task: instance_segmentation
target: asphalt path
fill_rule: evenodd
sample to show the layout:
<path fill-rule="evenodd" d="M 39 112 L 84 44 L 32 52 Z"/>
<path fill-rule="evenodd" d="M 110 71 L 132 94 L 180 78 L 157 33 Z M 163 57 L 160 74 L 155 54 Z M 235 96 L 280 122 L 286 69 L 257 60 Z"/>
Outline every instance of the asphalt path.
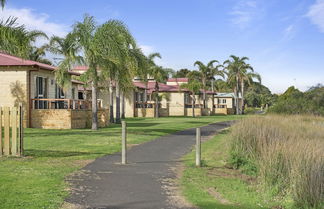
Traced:
<path fill-rule="evenodd" d="M 73 188 L 70 196 L 65 201 L 80 208 L 103 209 L 162 209 L 189 208 L 185 204 L 173 197 L 174 195 L 170 188 L 172 184 L 170 180 L 177 178 L 174 169 L 179 163 L 182 156 L 191 151 L 195 143 L 195 128 L 194 128 L 161 137 L 155 140 L 138 145 L 131 148 L 127 151 L 128 161 L 128 165 L 121 165 L 121 154 L 117 153 L 99 158 L 82 169 L 78 174 L 73 176 L 69 181 Z M 201 127 L 201 133 L 203 140 L 215 134 L 219 131 L 230 126 L 232 122 L 221 122 Z"/>

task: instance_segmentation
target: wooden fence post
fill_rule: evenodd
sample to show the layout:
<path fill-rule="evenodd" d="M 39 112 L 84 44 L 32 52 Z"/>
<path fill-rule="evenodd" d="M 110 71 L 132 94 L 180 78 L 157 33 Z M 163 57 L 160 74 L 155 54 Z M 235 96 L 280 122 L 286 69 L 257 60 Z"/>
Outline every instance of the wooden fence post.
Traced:
<path fill-rule="evenodd" d="M 23 106 L 21 102 L 19 105 L 19 111 L 18 111 L 19 113 L 18 118 L 19 116 L 18 122 L 19 120 L 19 137 L 18 154 L 21 156 L 23 156 L 24 150 L 24 137 L 23 137 L 24 135 L 23 130 L 24 132 L 23 127 Z"/>
<path fill-rule="evenodd" d="M 199 167 L 201 166 L 201 132 L 200 128 L 196 128 L 196 166 Z"/>
<path fill-rule="evenodd" d="M 127 140 L 126 125 L 126 121 L 122 121 L 122 164 L 126 164 L 127 162 L 127 155 L 126 151 L 127 149 Z"/>
<path fill-rule="evenodd" d="M 9 156 L 10 154 L 10 108 L 8 107 L 4 107 L 4 145 L 3 147 L 4 151 L 4 155 Z"/>
<path fill-rule="evenodd" d="M 12 107 L 11 110 L 11 131 L 11 154 L 12 156 L 16 156 L 17 154 L 17 123 L 17 107 Z"/>

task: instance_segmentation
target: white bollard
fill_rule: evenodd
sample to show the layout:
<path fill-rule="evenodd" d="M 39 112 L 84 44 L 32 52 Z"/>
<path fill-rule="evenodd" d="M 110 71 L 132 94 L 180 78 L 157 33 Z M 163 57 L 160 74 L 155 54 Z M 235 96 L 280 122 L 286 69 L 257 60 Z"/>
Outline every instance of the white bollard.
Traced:
<path fill-rule="evenodd" d="M 126 126 L 126 121 L 122 121 L 122 164 L 124 164 L 124 166 L 127 162 L 127 152 L 126 154 L 127 146 L 127 141 Z"/>
<path fill-rule="evenodd" d="M 201 166 L 201 132 L 200 128 L 196 128 L 196 166 L 199 167 Z"/>

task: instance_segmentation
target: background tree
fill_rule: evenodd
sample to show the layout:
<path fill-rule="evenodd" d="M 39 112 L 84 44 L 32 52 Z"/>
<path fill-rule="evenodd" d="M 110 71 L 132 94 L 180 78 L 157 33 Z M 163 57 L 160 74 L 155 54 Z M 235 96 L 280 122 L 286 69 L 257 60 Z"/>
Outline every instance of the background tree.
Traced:
<path fill-rule="evenodd" d="M 191 103 L 192 109 L 192 117 L 195 117 L 195 111 L 196 95 L 200 93 L 200 89 L 202 88 L 202 83 L 195 79 L 190 79 L 188 83 L 184 83 L 180 85 L 181 90 L 182 89 L 186 89 L 190 92 L 191 96 L 191 100 L 192 104 Z"/>
<path fill-rule="evenodd" d="M 251 83 L 251 82 L 253 78 L 258 78 L 256 79 L 261 80 L 260 76 L 256 73 L 253 72 L 253 68 L 248 64 L 245 62 L 249 59 L 246 57 L 242 57 L 242 58 L 232 55 L 231 54 L 230 59 L 229 59 L 224 62 L 224 64 L 227 76 L 227 81 L 229 85 L 233 87 L 236 99 L 235 100 L 236 110 L 236 114 L 240 114 L 243 113 L 244 105 L 244 90 L 246 82 L 247 84 Z M 241 93 L 241 98 L 242 102 L 241 105 L 241 109 L 239 106 L 239 98 L 240 94 L 238 93 Z"/>
<path fill-rule="evenodd" d="M 191 71 L 185 68 L 183 69 L 178 70 L 180 71 L 176 71 L 173 77 L 176 78 L 186 78 L 188 73 Z"/>
<path fill-rule="evenodd" d="M 202 85 L 203 91 L 203 108 L 207 108 L 207 100 L 206 96 L 207 84 L 213 76 L 214 72 L 215 73 L 219 71 L 215 69 L 218 68 L 214 66 L 214 63 L 219 63 L 217 60 L 213 60 L 211 61 L 205 65 L 201 62 L 200 61 L 196 61 L 194 64 L 196 67 L 196 65 L 198 66 L 201 78 Z"/>
<path fill-rule="evenodd" d="M 70 77 L 68 73 L 72 69 L 73 65 L 82 63 L 83 62 L 83 58 L 79 55 L 81 48 L 76 39 L 76 35 L 72 33 L 68 33 L 65 37 L 66 38 L 61 38 L 57 36 L 55 36 L 51 37 L 49 44 L 46 48 L 55 55 L 56 55 L 60 56 L 55 59 L 59 60 L 58 65 L 58 69 L 55 73 L 56 81 L 58 85 L 65 89 L 69 86 L 67 86 L 70 82 Z"/>

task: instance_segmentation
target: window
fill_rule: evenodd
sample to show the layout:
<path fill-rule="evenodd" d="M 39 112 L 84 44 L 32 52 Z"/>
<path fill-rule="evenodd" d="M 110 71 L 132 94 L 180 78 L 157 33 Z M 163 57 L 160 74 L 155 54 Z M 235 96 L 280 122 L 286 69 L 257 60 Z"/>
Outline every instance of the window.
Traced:
<path fill-rule="evenodd" d="M 83 100 L 84 98 L 84 96 L 82 92 L 78 92 L 78 98 L 79 100 Z"/>
<path fill-rule="evenodd" d="M 223 104 L 226 104 L 226 99 L 223 99 Z"/>
<path fill-rule="evenodd" d="M 40 77 L 36 77 L 36 97 L 39 98 L 43 98 L 44 96 L 44 81 L 43 83 L 44 78 Z"/>

